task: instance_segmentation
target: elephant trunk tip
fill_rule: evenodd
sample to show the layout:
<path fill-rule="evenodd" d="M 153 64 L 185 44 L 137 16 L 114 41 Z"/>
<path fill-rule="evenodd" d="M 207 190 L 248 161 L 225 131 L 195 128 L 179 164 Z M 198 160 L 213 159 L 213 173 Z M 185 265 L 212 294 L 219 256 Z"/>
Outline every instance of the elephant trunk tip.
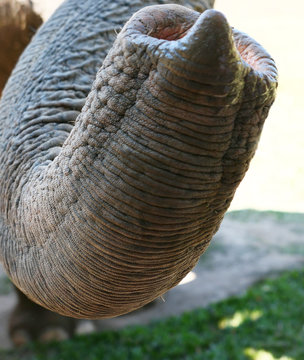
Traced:
<path fill-rule="evenodd" d="M 225 16 L 221 12 L 211 9 L 202 13 L 190 29 L 187 34 L 177 45 L 177 52 L 185 58 L 191 66 L 191 63 L 198 64 L 199 66 L 206 65 L 210 67 L 219 66 L 219 71 L 222 64 L 225 66 L 230 64 L 238 56 L 234 44 L 231 29 Z"/>
<path fill-rule="evenodd" d="M 185 7 L 171 4 L 172 5 L 161 5 L 149 6 L 136 13 L 125 26 L 120 36 L 125 37 L 135 46 L 142 49 L 149 54 L 154 64 L 161 64 L 175 74 L 181 75 L 189 80 L 216 86 L 234 83 L 251 69 L 264 76 L 272 82 L 277 82 L 277 74 L 274 62 L 269 55 L 260 45 L 247 35 L 231 28 L 225 16 L 219 11 L 212 9 L 208 9 L 201 14 Z M 217 96 L 226 96 L 220 92 Z"/>
<path fill-rule="evenodd" d="M 227 88 L 221 87 L 234 82 L 240 70 L 240 57 L 233 40 L 232 31 L 225 17 L 221 12 L 212 9 L 204 11 L 202 14 L 179 5 L 161 5 L 147 7 L 135 14 L 126 25 L 120 36 L 126 39 L 128 44 L 135 48 L 138 54 L 138 49 L 143 49 L 144 53 L 148 54 L 154 64 L 164 77 L 168 76 L 168 80 L 184 88 L 187 84 L 179 84 L 185 80 L 199 84 L 207 84 L 216 87 L 210 90 L 213 95 L 222 97 L 227 95 Z M 197 88 L 194 84 L 192 88 Z"/>

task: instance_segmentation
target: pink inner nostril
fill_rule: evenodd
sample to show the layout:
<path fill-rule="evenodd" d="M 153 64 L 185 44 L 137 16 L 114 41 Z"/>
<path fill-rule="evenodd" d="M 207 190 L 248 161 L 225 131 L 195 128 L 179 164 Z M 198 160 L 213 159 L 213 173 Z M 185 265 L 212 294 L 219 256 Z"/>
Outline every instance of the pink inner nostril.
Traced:
<path fill-rule="evenodd" d="M 253 51 L 248 44 L 244 45 L 245 44 L 239 44 L 237 47 L 238 50 L 243 60 L 255 70 L 259 70 L 258 69 L 259 64 L 256 52 Z"/>
<path fill-rule="evenodd" d="M 273 60 L 263 47 L 247 35 L 242 33 L 235 29 L 233 29 L 233 34 L 236 47 L 243 61 L 249 65 L 252 69 L 270 77 L 274 82 L 277 78 L 277 71 Z"/>
<path fill-rule="evenodd" d="M 188 32 L 191 27 L 191 25 L 186 27 L 187 26 L 182 25 L 181 26 L 171 27 L 167 27 L 162 29 L 158 29 L 155 31 L 149 34 L 152 37 L 154 37 L 158 39 L 164 39 L 169 41 L 176 40 L 180 39 L 187 35 Z"/>
<path fill-rule="evenodd" d="M 178 5 L 171 4 L 169 5 L 157 5 L 145 8 L 140 11 L 131 19 L 129 25 L 126 27 L 133 33 L 145 35 L 161 40 L 174 41 L 183 38 L 196 22 L 200 15 L 200 13 L 194 11 Z"/>

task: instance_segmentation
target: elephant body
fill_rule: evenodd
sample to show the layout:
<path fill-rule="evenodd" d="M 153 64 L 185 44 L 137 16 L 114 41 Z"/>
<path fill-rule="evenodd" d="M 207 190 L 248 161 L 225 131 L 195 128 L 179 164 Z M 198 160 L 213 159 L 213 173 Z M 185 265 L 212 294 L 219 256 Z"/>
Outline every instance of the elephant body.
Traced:
<path fill-rule="evenodd" d="M 174 5 L 149 7 L 134 15 L 119 34 L 121 27 L 135 11 L 146 5 L 154 5 L 155 1 L 123 1 L 67 0 L 40 30 L 22 56 L 7 84 L 1 102 L 0 125 L 0 227 L 2 231 L 0 241 L 0 258 L 13 282 L 31 299 L 50 310 L 73 317 L 97 318 L 116 316 L 143 306 L 178 283 L 194 266 L 215 233 L 254 154 L 264 121 L 274 100 L 277 74 L 273 60 L 254 40 L 230 27 L 222 14 L 211 10 L 199 14 L 213 5 L 213 1 L 180 1 L 194 10 Z"/>

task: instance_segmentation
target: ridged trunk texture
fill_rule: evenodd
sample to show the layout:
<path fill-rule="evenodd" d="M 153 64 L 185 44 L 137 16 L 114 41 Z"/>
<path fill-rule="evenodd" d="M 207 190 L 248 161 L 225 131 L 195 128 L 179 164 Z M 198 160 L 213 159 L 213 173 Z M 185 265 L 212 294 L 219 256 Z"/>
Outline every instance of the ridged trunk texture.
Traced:
<path fill-rule="evenodd" d="M 101 60 L 89 52 L 101 54 L 105 47 L 94 31 L 101 27 L 97 9 L 88 7 L 84 18 L 90 22 L 91 33 L 83 27 L 84 6 L 68 7 L 76 1 L 66 3 L 41 30 L 17 67 L 4 95 L 2 106 L 6 126 L 2 131 L 1 168 L 1 219 L 3 231 L 0 250 L 7 272 L 17 286 L 34 301 L 64 315 L 90 318 L 111 317 L 136 309 L 175 286 L 195 264 L 208 245 L 224 215 L 255 151 L 265 118 L 274 99 L 277 75 L 273 60 L 254 40 L 230 27 L 222 14 L 211 9 L 202 14 L 177 5 L 147 7 L 134 15 L 121 31 L 97 75 L 80 115 L 74 120 L 87 88 L 87 78 Z M 67 29 L 74 34 L 70 39 L 66 38 Z M 15 102 L 17 106 L 11 117 L 9 113 Z M 18 100 L 8 100 L 15 92 Z M 55 24 L 59 30 L 53 34 Z"/>

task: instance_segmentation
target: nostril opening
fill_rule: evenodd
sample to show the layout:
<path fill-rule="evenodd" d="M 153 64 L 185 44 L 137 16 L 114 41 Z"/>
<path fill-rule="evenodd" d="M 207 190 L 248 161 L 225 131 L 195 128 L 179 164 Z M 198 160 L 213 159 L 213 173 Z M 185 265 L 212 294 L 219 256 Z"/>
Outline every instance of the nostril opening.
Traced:
<path fill-rule="evenodd" d="M 158 39 L 171 41 L 178 40 L 186 36 L 188 31 L 192 28 L 199 16 L 199 13 L 176 4 L 169 4 L 165 5 L 159 5 L 149 6 L 136 13 L 135 16 L 131 19 L 128 27 L 131 33 L 144 35 Z"/>
<path fill-rule="evenodd" d="M 232 28 L 235 44 L 238 51 L 243 61 L 250 66 L 253 70 L 261 73 L 267 76 L 272 80 L 276 81 L 277 77 L 277 70 L 274 61 L 264 48 L 254 40 L 247 35 L 238 31 L 238 30 Z"/>
<path fill-rule="evenodd" d="M 156 31 L 154 31 L 148 34 L 150 36 L 158 39 L 162 39 L 170 41 L 177 40 L 182 38 L 187 35 L 188 32 L 192 25 L 187 24 L 187 26 L 182 25 L 174 27 L 167 27 L 160 29 L 156 29 Z"/>
<path fill-rule="evenodd" d="M 259 70 L 259 60 L 261 60 L 257 57 L 257 53 L 252 48 L 249 44 L 239 44 L 237 47 L 237 49 L 240 54 L 242 59 L 255 70 Z"/>

